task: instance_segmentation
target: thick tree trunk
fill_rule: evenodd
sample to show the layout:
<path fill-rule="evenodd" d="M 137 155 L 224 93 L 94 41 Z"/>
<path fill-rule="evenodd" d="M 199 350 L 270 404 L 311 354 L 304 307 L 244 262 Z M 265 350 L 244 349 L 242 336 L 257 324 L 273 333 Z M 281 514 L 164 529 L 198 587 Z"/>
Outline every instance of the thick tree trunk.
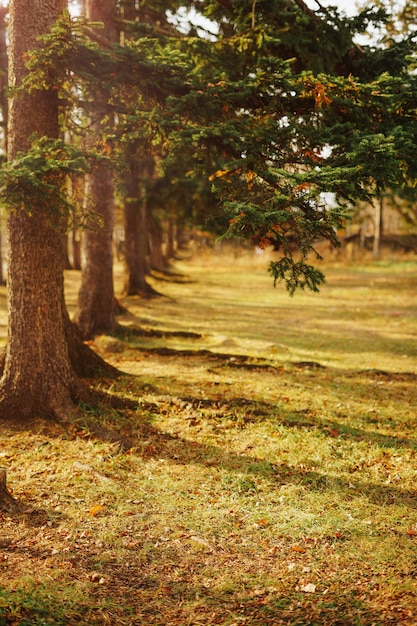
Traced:
<path fill-rule="evenodd" d="M 79 295 L 77 312 L 74 319 L 83 339 L 89 339 L 99 334 L 112 333 L 116 328 L 113 274 L 113 262 L 112 239 L 114 219 L 114 176 L 111 168 L 102 163 L 89 174 L 87 184 L 87 196 L 88 208 L 100 216 L 103 228 L 88 228 L 84 234 L 83 240 L 85 264 L 82 270 L 82 282 Z M 86 0 L 86 18 L 93 22 L 101 22 L 105 25 L 99 34 L 110 42 L 116 41 L 118 36 L 114 23 L 116 4 L 113 0 Z M 95 137 L 101 137 L 103 123 L 108 114 L 108 108 L 104 98 L 98 93 L 94 103 L 94 108 L 90 111 L 92 132 Z"/>
<path fill-rule="evenodd" d="M 9 315 L 8 340 L 0 391 L 0 416 L 11 416 L 16 420 L 45 415 L 68 418 L 73 411 L 75 402 L 82 395 L 84 387 L 77 377 L 71 362 L 85 345 L 72 332 L 65 306 L 63 274 L 64 259 L 62 242 L 67 220 L 52 225 L 47 210 L 41 202 L 31 216 L 21 207 L 15 207 L 8 220 L 8 311 Z M 13 0 L 10 4 L 10 75 L 12 84 L 19 86 L 26 72 L 24 61 L 26 51 L 39 45 L 37 36 L 48 31 L 66 6 L 65 0 L 51 0 L 28 4 L 25 0 Z M 57 95 L 55 90 L 45 91 L 40 90 L 30 94 L 22 93 L 15 95 L 11 102 L 9 128 L 9 158 L 13 159 L 17 153 L 27 151 L 32 134 L 54 138 L 59 136 Z M 34 110 L 37 115 L 29 115 Z"/>
<path fill-rule="evenodd" d="M 74 334 L 65 306 L 64 294 L 62 237 L 66 227 L 65 216 L 60 220 L 55 216 L 53 226 L 47 208 L 40 197 L 37 206 L 32 206 L 30 215 L 20 206 L 15 207 L 8 220 L 9 261 L 8 268 L 8 340 L 2 378 L 0 382 L 0 418 L 20 421 L 40 417 L 49 417 L 86 426 L 95 436 L 118 443 L 125 450 L 131 443 L 123 437 L 81 416 L 75 405 L 79 400 L 94 401 L 97 395 L 83 384 L 72 367 L 71 358 L 75 358 L 74 351 L 83 345 Z M 19 86 L 25 74 L 24 58 L 27 51 L 39 45 L 38 36 L 48 31 L 66 6 L 64 0 L 39 0 L 29 3 L 25 0 L 10 0 L 10 56 L 9 73 L 12 85 Z M 32 134 L 54 138 L 58 136 L 58 100 L 56 90 L 41 90 L 28 94 L 24 92 L 16 93 L 11 101 L 9 124 L 9 159 L 29 148 Z"/>
<path fill-rule="evenodd" d="M 7 153 L 7 137 L 8 115 L 8 101 L 7 96 L 8 74 L 8 66 L 6 30 L 6 20 L 7 8 L 0 6 L 0 103 L 1 121 L 0 125 L 1 129 L 1 137 L 0 142 L 1 150 L 5 156 Z M 6 281 L 4 276 L 2 259 L 3 257 L 3 245 L 2 230 L 0 232 L 0 284 L 4 285 Z M 0 222 L 0 228 L 2 229 L 2 226 Z"/>
<path fill-rule="evenodd" d="M 41 201 L 30 216 L 22 207 L 15 207 L 8 220 L 8 310 L 9 317 L 8 338 L 5 365 L 0 387 L 0 415 L 17 420 L 50 415 L 66 419 L 71 417 L 80 386 L 71 366 L 65 332 L 63 307 L 64 300 L 62 239 L 66 224 L 51 224 L 47 211 Z M 29 4 L 24 0 L 10 0 L 10 24 L 9 73 L 12 85 L 19 85 L 26 72 L 24 61 L 26 51 L 39 45 L 37 36 L 47 31 L 65 8 L 65 0 L 45 0 Z M 12 160 L 18 153 L 28 150 L 31 135 L 58 137 L 58 102 L 56 92 L 40 90 L 31 94 L 21 93 L 14 96 L 11 101 L 9 123 L 9 156 Z"/>

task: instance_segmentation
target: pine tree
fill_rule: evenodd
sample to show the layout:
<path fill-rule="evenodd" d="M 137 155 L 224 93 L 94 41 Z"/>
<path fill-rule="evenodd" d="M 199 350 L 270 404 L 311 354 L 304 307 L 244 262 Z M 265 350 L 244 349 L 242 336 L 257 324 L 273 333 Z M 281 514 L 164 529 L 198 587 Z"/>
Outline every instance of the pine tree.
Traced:
<path fill-rule="evenodd" d="M 83 236 L 85 262 L 82 271 L 82 280 L 78 298 L 78 305 L 74 320 L 84 340 L 90 339 L 99 334 L 114 332 L 116 327 L 113 276 L 113 239 L 115 188 L 113 171 L 110 162 L 103 162 L 97 164 L 87 176 L 86 195 L 89 210 L 100 218 L 100 227 L 95 223 L 90 223 Z M 103 22 L 103 27 L 100 31 L 100 37 L 106 40 L 108 46 L 118 41 L 118 32 L 115 25 L 116 5 L 115 0 L 86 0 L 86 17 L 90 22 Z M 88 103 L 86 112 L 89 120 L 90 141 L 98 142 L 98 149 L 111 150 L 102 133 L 102 126 L 107 126 L 106 119 L 113 120 L 105 95 L 98 92 L 93 100 Z"/>

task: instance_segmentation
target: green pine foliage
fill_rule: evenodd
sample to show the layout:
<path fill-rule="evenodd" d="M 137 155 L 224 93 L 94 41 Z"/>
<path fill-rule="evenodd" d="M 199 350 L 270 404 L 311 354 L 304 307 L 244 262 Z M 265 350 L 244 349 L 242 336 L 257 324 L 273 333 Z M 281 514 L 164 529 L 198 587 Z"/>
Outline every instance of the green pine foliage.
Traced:
<path fill-rule="evenodd" d="M 88 155 L 59 139 L 52 139 L 44 137 L 39 139 L 33 138 L 32 145 L 26 153 L 21 153 L 12 161 L 7 161 L 0 170 L 1 205 L 10 211 L 23 209 L 30 215 L 36 216 L 37 208 L 42 206 L 52 223 L 61 223 L 61 216 L 71 217 L 71 223 L 85 223 L 85 216 L 76 215 L 69 187 L 66 183 L 68 175 L 84 175 L 90 167 L 92 155 Z"/>
<path fill-rule="evenodd" d="M 202 0 L 193 2 L 144 2 L 139 9 L 139 20 L 123 24 L 129 35 L 124 44 L 104 47 L 89 36 L 89 25 L 66 15 L 45 40 L 41 50 L 28 56 L 30 71 L 26 88 L 46 87 L 59 90 L 69 120 L 82 136 L 88 131 L 74 112 L 85 109 L 98 90 L 106 96 L 113 118 L 102 139 L 123 172 L 123 157 L 129 145 L 156 161 L 160 179 L 152 188 L 152 202 L 157 206 L 157 189 L 162 193 L 159 199 L 181 197 L 180 180 L 196 181 L 194 192 L 210 184 L 228 222 L 224 236 L 249 238 L 261 246 L 273 245 L 282 255 L 270 268 L 274 281 L 284 281 L 291 294 L 299 287 L 317 290 L 325 277 L 308 262 L 318 239 L 324 239 L 337 246 L 337 230 L 344 225 L 356 201 L 366 201 L 390 188 L 404 188 L 416 179 L 414 152 L 417 130 L 415 107 L 417 85 L 414 69 L 414 39 L 408 33 L 387 45 L 358 46 L 354 36 L 373 24 L 383 28 L 390 20 L 383 8 L 366 9 L 352 19 L 339 14 L 333 7 L 312 12 L 304 3 L 281 0 Z M 216 37 L 202 38 L 193 27 L 188 35 L 180 33 L 167 21 L 166 12 L 182 8 L 198 11 L 211 21 Z M 39 167 L 35 159 L 30 166 Z"/>

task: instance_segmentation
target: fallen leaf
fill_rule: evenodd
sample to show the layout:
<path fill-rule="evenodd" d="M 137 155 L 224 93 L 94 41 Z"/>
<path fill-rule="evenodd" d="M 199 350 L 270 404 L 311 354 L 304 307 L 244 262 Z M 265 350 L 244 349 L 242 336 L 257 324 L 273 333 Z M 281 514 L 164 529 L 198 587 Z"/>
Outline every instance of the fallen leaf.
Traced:
<path fill-rule="evenodd" d="M 104 506 L 97 504 L 92 507 L 89 512 L 92 516 L 96 516 L 100 513 L 104 511 Z"/>
<path fill-rule="evenodd" d="M 313 583 L 309 583 L 299 589 L 305 593 L 315 593 L 316 591 L 316 585 L 312 584 Z"/>
<path fill-rule="evenodd" d="M 291 546 L 291 552 L 305 553 L 306 551 L 307 550 L 303 547 L 299 545 L 295 545 Z"/>
<path fill-rule="evenodd" d="M 265 527 L 269 524 L 268 523 L 266 519 L 261 519 L 256 522 L 255 521 L 254 527 L 257 528 L 261 527 Z"/>

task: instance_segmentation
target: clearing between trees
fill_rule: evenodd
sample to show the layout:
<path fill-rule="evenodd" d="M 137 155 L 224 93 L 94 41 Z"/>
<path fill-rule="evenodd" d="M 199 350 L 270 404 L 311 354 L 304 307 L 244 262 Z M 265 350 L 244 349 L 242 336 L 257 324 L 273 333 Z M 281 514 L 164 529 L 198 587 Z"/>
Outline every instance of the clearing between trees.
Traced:
<path fill-rule="evenodd" d="M 1 426 L 1 465 L 7 469 L 8 486 L 22 507 L 17 515 L 2 514 L 0 546 L 0 624 L 191 626 L 206 625 L 409 625 L 417 623 L 416 397 L 417 361 L 416 258 L 359 265 L 332 265 L 326 268 L 327 282 L 319 295 L 301 293 L 290 299 L 281 287 L 274 290 L 263 259 L 221 256 L 179 261 L 177 282 L 153 283 L 165 296 L 146 300 L 130 297 L 121 301 L 128 311 L 118 318 L 123 329 L 114 337 L 98 337 L 91 345 L 126 376 L 91 381 L 96 387 L 135 402 L 138 409 L 82 408 L 86 416 L 127 437 L 134 446 L 127 452 L 72 425 L 70 430 L 46 421 L 33 422 L 28 430 Z M 80 275 L 71 271 L 66 276 L 69 308 L 73 311 Z M 2 291 L 1 334 L 5 339 L 6 317 Z"/>

